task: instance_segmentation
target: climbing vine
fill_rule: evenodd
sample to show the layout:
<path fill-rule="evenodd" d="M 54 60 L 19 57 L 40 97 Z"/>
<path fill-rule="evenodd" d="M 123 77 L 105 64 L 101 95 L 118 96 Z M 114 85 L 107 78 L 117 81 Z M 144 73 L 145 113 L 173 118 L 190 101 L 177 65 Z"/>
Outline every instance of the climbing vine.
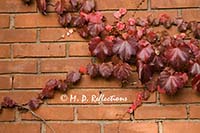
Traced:
<path fill-rule="evenodd" d="M 125 22 L 122 18 L 128 12 L 123 7 L 113 14 L 116 20 L 112 25 L 107 24 L 107 18 L 99 12 L 95 10 L 95 0 L 57 0 L 56 3 L 51 3 L 47 0 L 36 0 L 37 6 L 40 12 L 44 15 L 48 15 L 47 6 L 53 6 L 58 17 L 58 21 L 63 27 L 68 28 L 67 32 L 60 38 L 64 38 L 73 34 L 74 29 L 84 38 L 89 41 L 88 46 L 92 56 L 96 57 L 99 63 L 92 62 L 86 66 L 81 68 L 76 72 L 68 72 L 65 80 L 50 79 L 39 94 L 38 97 L 30 100 L 26 103 L 21 104 L 17 103 L 9 97 L 5 97 L 1 103 L 0 107 L 0 111 L 4 108 L 12 108 L 16 107 L 20 110 L 23 109 L 30 111 L 38 109 L 43 102 L 44 99 L 53 98 L 55 91 L 57 90 L 65 92 L 78 83 L 81 79 L 82 75 L 88 75 L 92 78 L 102 77 L 106 79 L 113 77 L 121 82 L 122 87 L 132 82 L 130 77 L 133 73 L 132 65 L 136 65 L 139 79 L 144 86 L 144 91 L 138 94 L 136 99 L 128 110 L 129 113 L 133 113 L 135 109 L 141 105 L 143 100 L 147 100 L 151 92 L 157 91 L 169 95 L 174 95 L 185 86 L 189 79 L 191 78 L 192 88 L 200 92 L 200 48 L 199 44 L 200 34 L 200 23 L 193 21 L 188 22 L 181 18 L 172 18 L 166 14 L 162 14 L 156 18 L 152 15 L 150 15 L 146 18 L 135 18 L 135 14 Z M 153 28 L 160 26 L 166 29 L 176 26 L 179 34 L 172 36 L 165 30 L 157 32 Z M 34 2 L 31 0 L 23 0 L 25 4 L 29 5 Z M 137 6 L 138 9 L 145 0 L 142 0 Z"/>

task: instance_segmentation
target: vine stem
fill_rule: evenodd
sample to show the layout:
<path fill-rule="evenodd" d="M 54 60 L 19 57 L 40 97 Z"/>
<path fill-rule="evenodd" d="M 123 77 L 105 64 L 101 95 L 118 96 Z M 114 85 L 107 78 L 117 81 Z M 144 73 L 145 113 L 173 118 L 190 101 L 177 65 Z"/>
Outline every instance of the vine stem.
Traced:
<path fill-rule="evenodd" d="M 46 121 L 46 120 L 39 115 L 34 112 L 34 111 L 27 107 L 21 105 L 17 105 L 17 107 L 28 111 L 36 118 L 37 118 L 43 122 L 51 131 L 52 133 L 56 133 L 54 129 L 54 128 L 51 127 Z"/>
<path fill-rule="evenodd" d="M 141 0 L 139 4 L 136 6 L 136 10 L 134 11 L 132 16 L 135 17 L 136 14 L 138 9 L 140 8 L 145 1 L 146 0 Z"/>

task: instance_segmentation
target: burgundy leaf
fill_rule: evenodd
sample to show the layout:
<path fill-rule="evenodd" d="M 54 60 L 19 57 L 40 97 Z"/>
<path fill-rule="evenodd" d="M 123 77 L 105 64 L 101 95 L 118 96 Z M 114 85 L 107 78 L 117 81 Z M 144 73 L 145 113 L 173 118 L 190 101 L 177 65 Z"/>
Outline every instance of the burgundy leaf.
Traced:
<path fill-rule="evenodd" d="M 137 62 L 137 66 L 138 76 L 140 80 L 142 83 L 143 84 L 147 82 L 151 79 L 153 74 L 151 66 L 148 64 L 143 63 L 141 60 L 138 60 Z"/>
<path fill-rule="evenodd" d="M 199 50 L 200 52 L 199 41 L 197 39 L 192 39 L 186 44 L 189 46 L 195 56 L 195 52 L 196 54 Z"/>
<path fill-rule="evenodd" d="M 130 59 L 132 55 L 136 55 L 137 47 L 138 44 L 136 39 L 133 37 L 128 37 L 127 39 L 123 40 L 120 38 L 118 36 L 113 46 L 113 51 L 116 55 L 117 53 L 121 59 L 126 61 Z"/>
<path fill-rule="evenodd" d="M 89 32 L 87 26 L 83 26 L 83 27 L 78 29 L 78 32 L 80 36 L 84 38 L 88 38 L 89 34 Z"/>
<path fill-rule="evenodd" d="M 128 79 L 131 75 L 132 71 L 132 67 L 127 63 L 118 63 L 118 64 L 114 66 L 113 74 L 115 78 L 116 77 L 118 80 L 123 81 L 127 81 Z"/>
<path fill-rule="evenodd" d="M 188 22 L 184 21 L 179 25 L 178 26 L 178 31 L 181 32 L 186 32 L 188 28 Z"/>
<path fill-rule="evenodd" d="M 137 18 L 136 19 L 136 25 L 143 27 L 147 26 L 148 24 L 148 23 L 147 19 Z"/>
<path fill-rule="evenodd" d="M 36 0 L 37 6 L 37 7 L 42 14 L 47 15 L 47 1 L 45 0 Z"/>
<path fill-rule="evenodd" d="M 152 46 L 149 42 L 145 40 L 140 40 L 142 41 L 139 41 L 140 46 L 139 44 L 139 50 L 137 54 L 137 59 L 138 59 L 146 63 L 148 62 L 150 58 L 154 55 L 154 50 Z"/>
<path fill-rule="evenodd" d="M 194 75 L 199 74 L 200 74 L 200 58 L 199 61 L 192 61 L 189 68 L 189 73 L 194 76 Z"/>
<path fill-rule="evenodd" d="M 98 64 L 88 64 L 87 67 L 87 73 L 90 77 L 94 78 L 98 76 L 99 74 L 99 68 Z"/>
<path fill-rule="evenodd" d="M 68 82 L 67 80 L 58 80 L 58 82 L 57 89 L 63 92 L 66 92 L 67 91 L 69 87 Z"/>
<path fill-rule="evenodd" d="M 153 92 L 157 90 L 157 81 L 158 79 L 157 78 L 153 79 L 155 78 L 152 79 L 146 83 L 145 82 L 146 87 L 149 92 Z M 156 77 L 157 77 L 157 76 L 156 75 Z"/>
<path fill-rule="evenodd" d="M 172 67 L 179 70 L 182 69 L 183 71 L 185 65 L 186 68 L 188 63 L 188 62 L 190 58 L 190 52 L 191 52 L 190 48 L 186 44 L 182 42 L 180 43 L 176 40 L 172 42 L 171 46 L 168 46 L 167 49 L 164 54 L 167 60 Z"/>
<path fill-rule="evenodd" d="M 157 39 L 157 34 L 155 32 L 151 31 L 147 32 L 146 36 L 148 41 L 151 43 L 155 43 Z"/>
<path fill-rule="evenodd" d="M 192 88 L 197 91 L 200 92 L 200 74 L 197 74 L 192 80 Z"/>
<path fill-rule="evenodd" d="M 58 12 L 56 13 L 60 15 L 64 13 L 65 10 L 66 12 L 65 6 L 64 8 L 66 1 L 64 0 L 58 0 L 55 5 L 55 11 Z"/>
<path fill-rule="evenodd" d="M 200 24 L 198 23 L 194 31 L 194 33 L 193 33 L 195 38 L 200 39 Z"/>
<path fill-rule="evenodd" d="M 113 66 L 111 62 L 107 62 L 109 63 L 102 63 L 99 67 L 99 73 L 100 73 L 102 77 L 107 78 L 111 76 L 113 71 Z"/>
<path fill-rule="evenodd" d="M 163 24 L 165 28 L 170 28 L 172 25 L 172 21 L 170 17 L 171 16 L 169 16 L 166 14 L 161 14 L 160 17 L 159 22 L 160 20 L 160 24 Z"/>
<path fill-rule="evenodd" d="M 68 82 L 73 83 L 77 83 L 81 78 L 81 74 L 79 72 L 75 72 L 74 71 L 70 72 L 67 76 L 67 78 L 66 78 Z"/>
<path fill-rule="evenodd" d="M 70 0 L 70 2 L 73 8 L 74 8 L 78 7 L 79 3 L 79 0 Z"/>
<path fill-rule="evenodd" d="M 81 11 L 86 12 L 84 13 L 88 13 L 94 10 L 95 8 L 95 1 L 93 0 L 85 0 L 85 3 L 84 1 L 82 8 L 81 6 Z"/>
<path fill-rule="evenodd" d="M 73 15 L 72 17 L 71 24 L 72 26 L 77 27 L 82 27 L 86 24 L 86 20 L 85 17 L 78 15 Z"/>
<path fill-rule="evenodd" d="M 16 102 L 9 97 L 5 96 L 7 97 L 4 97 L 3 102 L 1 104 L 2 107 L 8 108 L 12 108 L 16 106 L 17 105 Z"/>
<path fill-rule="evenodd" d="M 102 40 L 100 37 L 94 37 L 94 39 L 93 37 L 89 43 L 89 49 L 91 53 L 93 56 L 97 56 L 99 59 L 104 60 L 105 60 L 105 58 L 112 55 L 112 52 L 113 42 L 107 39 Z"/>
<path fill-rule="evenodd" d="M 105 25 L 102 21 L 102 23 L 89 23 L 88 26 L 88 30 L 89 34 L 93 37 L 98 36 L 101 32 L 105 30 Z"/>
<path fill-rule="evenodd" d="M 54 90 L 57 88 L 58 82 L 56 79 L 50 79 L 46 84 L 44 88 L 43 88 L 41 93 L 39 95 L 40 100 L 41 99 L 48 98 L 52 98 L 54 95 Z"/>
<path fill-rule="evenodd" d="M 165 65 L 166 61 L 166 59 L 161 55 L 154 55 L 153 59 L 151 60 L 150 64 L 155 71 L 159 71 L 163 69 Z"/>
<path fill-rule="evenodd" d="M 66 27 L 70 24 L 72 17 L 70 13 L 66 13 L 62 15 L 59 15 L 58 18 L 58 22 L 64 27 Z"/>
<path fill-rule="evenodd" d="M 186 73 L 179 73 L 174 71 L 173 69 L 169 68 L 165 68 L 160 74 L 159 78 L 158 79 L 158 89 L 165 90 L 165 92 L 169 95 L 174 95 L 179 89 L 183 88 L 186 83 L 188 79 L 188 77 Z"/>
<path fill-rule="evenodd" d="M 39 108 L 40 104 L 40 100 L 35 98 L 30 100 L 29 99 L 28 105 L 31 110 L 34 110 Z"/>

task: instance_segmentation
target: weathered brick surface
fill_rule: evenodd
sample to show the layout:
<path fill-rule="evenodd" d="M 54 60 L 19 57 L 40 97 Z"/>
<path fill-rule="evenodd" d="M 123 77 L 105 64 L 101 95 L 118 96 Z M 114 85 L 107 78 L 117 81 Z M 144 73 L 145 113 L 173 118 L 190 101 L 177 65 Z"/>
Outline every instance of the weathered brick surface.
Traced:
<path fill-rule="evenodd" d="M 138 93 L 142 91 L 145 87 L 139 80 L 136 71 L 136 66 L 133 66 L 133 74 L 130 79 L 131 83 L 121 89 L 121 83 L 117 80 L 112 78 L 106 79 L 100 78 L 92 79 L 86 75 L 82 75 L 82 80 L 71 89 L 66 92 L 56 92 L 52 99 L 45 100 L 44 104 L 39 109 L 33 111 L 46 120 L 56 133 L 142 133 L 197 133 L 200 129 L 200 112 L 200 96 L 196 91 L 191 89 L 190 81 L 185 88 L 181 90 L 174 96 L 167 96 L 156 92 L 152 93 L 148 100 L 143 102 L 144 104 L 134 112 L 133 116 L 126 113 L 130 105 L 136 98 Z M 0 3 L 0 103 L 6 95 L 13 99 L 19 104 L 26 103 L 31 99 L 37 97 L 41 89 L 49 79 L 65 79 L 68 71 L 78 71 L 80 66 L 85 67 L 89 62 L 94 61 L 88 49 L 88 40 L 82 39 L 75 30 L 70 36 L 63 37 L 66 33 L 67 29 L 61 27 L 58 23 L 56 14 L 53 5 L 57 0 L 50 0 L 50 5 L 48 7 L 49 12 L 47 16 L 40 14 L 36 6 L 36 1 L 30 6 L 23 5 L 22 0 L 1 0 Z M 137 11 L 135 18 L 140 17 L 144 18 L 151 14 L 155 17 L 159 17 L 162 14 L 167 14 L 173 18 L 181 16 L 186 20 L 196 20 L 200 22 L 200 0 L 145 0 L 142 5 Z M 14 109 L 4 109 L 0 115 L 0 133 L 51 133 L 50 129 L 43 123 L 33 116 L 30 112 L 22 113 Z M 125 23 L 134 13 L 137 6 L 142 0 L 95 0 L 97 5 L 96 7 L 106 18 L 106 24 L 113 24 L 116 20 L 112 14 L 120 8 L 127 8 L 129 12 L 121 19 Z M 169 29 L 165 29 L 161 26 L 152 29 L 157 32 L 167 30 L 172 36 L 178 34 L 176 26 Z M 130 122 L 130 117 L 135 118 Z"/>

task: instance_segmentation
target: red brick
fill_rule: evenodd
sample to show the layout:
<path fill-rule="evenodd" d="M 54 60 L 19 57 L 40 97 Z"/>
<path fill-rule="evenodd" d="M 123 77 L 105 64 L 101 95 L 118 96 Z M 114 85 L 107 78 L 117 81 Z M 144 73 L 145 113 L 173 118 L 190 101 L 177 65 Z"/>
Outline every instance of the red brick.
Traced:
<path fill-rule="evenodd" d="M 16 57 L 62 57 L 66 56 L 66 45 L 64 44 L 56 44 L 52 43 L 54 44 L 19 44 L 13 45 L 13 56 Z"/>
<path fill-rule="evenodd" d="M 0 73 L 36 73 L 37 71 L 37 61 L 35 60 L 14 60 L 12 61 L 0 61 Z"/>
<path fill-rule="evenodd" d="M 48 99 L 47 102 L 49 104 L 98 104 L 98 102 L 93 102 L 91 96 L 92 98 L 92 94 L 93 95 L 99 96 L 99 90 L 85 89 L 84 90 L 80 89 L 71 89 L 66 92 L 68 93 L 61 93 L 63 92 L 58 93 L 60 92 L 55 93 L 55 95 L 53 99 Z M 84 99 L 86 95 L 86 98 L 87 96 L 88 101 Z M 72 98 L 76 97 L 76 99 L 75 100 Z"/>
<path fill-rule="evenodd" d="M 41 72 L 61 72 L 78 71 L 80 67 L 81 66 L 85 66 L 90 63 L 91 58 L 69 58 L 67 59 L 45 59 L 41 61 Z"/>
<path fill-rule="evenodd" d="M 5 96 L 9 97 L 18 103 L 27 103 L 30 99 L 35 98 L 38 96 L 38 92 L 32 91 L 7 91 L 5 92 L 0 92 L 0 101 L 2 101 L 4 97 L 7 97 Z"/>
<path fill-rule="evenodd" d="M 104 133 L 119 133 L 120 130 L 120 133 L 157 133 L 158 131 L 158 127 L 156 123 L 148 122 L 141 122 L 135 123 L 137 122 L 132 123 L 128 122 L 130 123 L 120 123 L 120 126 L 118 123 L 110 124 L 105 124 L 104 127 Z"/>
<path fill-rule="evenodd" d="M 126 98 L 128 100 L 124 101 L 122 100 L 117 102 L 113 101 L 108 101 L 108 102 L 106 101 L 102 103 L 109 104 L 107 103 L 111 104 L 120 103 L 124 104 L 122 103 L 127 103 L 131 104 L 137 97 L 137 95 L 140 91 L 141 92 L 143 91 L 139 89 L 126 89 L 123 88 L 119 89 L 110 89 L 102 90 L 102 96 L 103 94 L 106 98 L 107 97 L 111 96 L 120 97 L 124 99 Z M 152 102 L 156 102 L 156 93 L 152 93 L 150 97 L 147 101 L 143 101 L 145 102 L 152 103 Z"/>
<path fill-rule="evenodd" d="M 121 118 L 124 114 L 126 115 L 122 118 L 125 120 L 128 120 L 130 117 L 128 113 L 126 113 L 128 108 L 127 106 L 105 106 L 97 107 L 92 106 L 88 107 L 80 107 L 77 109 L 78 117 L 79 120 L 117 120 L 121 119 Z"/>
<path fill-rule="evenodd" d="M 3 109 L 1 113 L 0 114 L 0 121 L 14 121 L 15 119 L 15 110 L 13 109 Z"/>
<path fill-rule="evenodd" d="M 0 42 L 35 42 L 36 40 L 36 30 L 30 29 L 1 29 L 0 32 Z"/>
<path fill-rule="evenodd" d="M 15 75 L 14 78 L 13 85 L 14 83 L 14 88 L 17 89 L 28 89 L 32 88 L 36 89 L 40 89 L 45 86 L 45 84 L 48 80 L 53 79 L 64 79 L 66 76 L 66 74 L 47 74 L 43 75 Z"/>
<path fill-rule="evenodd" d="M 67 36 L 63 39 L 60 38 L 65 34 L 66 34 L 66 30 L 63 28 L 44 28 L 46 29 L 41 29 L 40 37 L 40 41 L 44 42 L 53 41 L 84 41 L 86 40 L 79 36 L 80 35 L 76 32 L 75 32 L 71 35 L 69 37 Z"/>
<path fill-rule="evenodd" d="M 10 58 L 10 45 L 4 44 L 5 45 L 0 45 L 0 58 Z"/>
<path fill-rule="evenodd" d="M 0 89 L 11 89 L 12 87 L 12 78 L 10 76 L 6 75 L 4 76 L 0 76 Z"/>
<path fill-rule="evenodd" d="M 200 105 L 190 105 L 190 116 L 189 114 L 190 118 L 200 118 L 200 110 L 199 112 L 200 108 Z"/>
<path fill-rule="evenodd" d="M 40 131 L 40 129 L 41 127 L 39 123 L 0 123 L 0 133 L 17 133 L 15 132 L 20 133 L 27 133 L 25 132 L 32 133 L 39 133 Z"/>
<path fill-rule="evenodd" d="M 136 9 L 137 5 L 142 1 L 140 0 L 125 0 L 127 1 L 122 0 L 118 0 L 117 2 L 114 0 L 96 0 L 96 6 L 97 10 L 105 10 L 116 9 L 123 8 L 132 9 Z M 147 1 L 145 1 L 139 9 L 147 9 Z"/>
<path fill-rule="evenodd" d="M 164 0 L 152 0 L 151 3 L 151 7 L 154 8 L 180 8 L 195 7 L 199 7 L 200 3 L 200 1 L 198 0 L 191 0 L 193 1 L 189 0 L 166 0 L 168 1 Z"/>
<path fill-rule="evenodd" d="M 10 24 L 10 19 L 9 15 L 0 15 L 0 28 L 8 28 Z M 0 10 L 1 10 L 1 9 L 0 8 Z"/>
<path fill-rule="evenodd" d="M 165 94 L 161 94 L 160 97 L 160 102 L 164 104 L 171 103 L 175 104 L 182 103 L 195 103 L 200 101 L 200 97 L 199 97 L 198 93 L 190 88 L 185 88 L 181 90 L 176 94 L 178 95 L 172 96 L 168 96 Z"/>
<path fill-rule="evenodd" d="M 77 56 L 75 57 L 80 56 L 78 57 L 83 56 L 90 56 L 91 55 L 88 48 L 88 43 L 86 42 L 74 42 L 76 43 L 71 42 L 69 45 L 69 53 L 68 51 L 70 57 L 71 56 Z"/>
<path fill-rule="evenodd" d="M 164 122 L 163 125 L 163 132 L 166 133 L 199 133 L 200 127 L 200 122 L 193 122 L 185 121 L 183 122 Z"/>
<path fill-rule="evenodd" d="M 75 119 L 73 117 L 73 108 L 69 107 L 56 107 L 44 106 L 46 107 L 41 107 L 34 112 L 39 115 L 46 120 L 71 120 Z M 37 119 L 37 118 L 33 116 L 30 112 L 26 113 L 22 113 L 21 116 L 23 120 L 30 120 Z"/>
<path fill-rule="evenodd" d="M 0 12 L 10 12 L 8 13 L 13 12 L 36 12 L 36 6 L 35 1 L 31 6 L 27 6 L 23 4 L 22 0 L 16 0 L 12 1 L 8 0 L 4 0 L 0 2 Z"/>
<path fill-rule="evenodd" d="M 135 119 L 165 119 L 169 118 L 172 119 L 183 118 L 187 118 L 187 117 L 186 107 L 184 106 L 174 106 L 176 105 L 172 106 L 160 106 L 150 105 L 148 106 L 144 106 L 140 107 L 136 110 L 134 114 L 135 114 Z"/>
<path fill-rule="evenodd" d="M 99 124 L 89 123 L 50 123 L 49 125 L 53 128 L 54 128 L 56 133 L 67 133 L 65 132 L 72 133 L 100 133 L 100 126 Z M 51 133 L 50 129 L 48 127 L 47 129 L 47 133 Z"/>
<path fill-rule="evenodd" d="M 43 15 L 39 13 L 34 13 L 32 14 L 20 14 L 15 16 L 15 27 L 18 28 L 22 28 L 26 27 L 24 28 L 37 27 L 61 27 L 57 20 L 57 15 L 55 14 L 50 13 L 46 16 Z"/>
<path fill-rule="evenodd" d="M 200 10 L 182 10 L 182 15 L 183 19 L 185 19 L 187 21 L 192 21 L 197 20 L 195 21 L 200 21 Z"/>

